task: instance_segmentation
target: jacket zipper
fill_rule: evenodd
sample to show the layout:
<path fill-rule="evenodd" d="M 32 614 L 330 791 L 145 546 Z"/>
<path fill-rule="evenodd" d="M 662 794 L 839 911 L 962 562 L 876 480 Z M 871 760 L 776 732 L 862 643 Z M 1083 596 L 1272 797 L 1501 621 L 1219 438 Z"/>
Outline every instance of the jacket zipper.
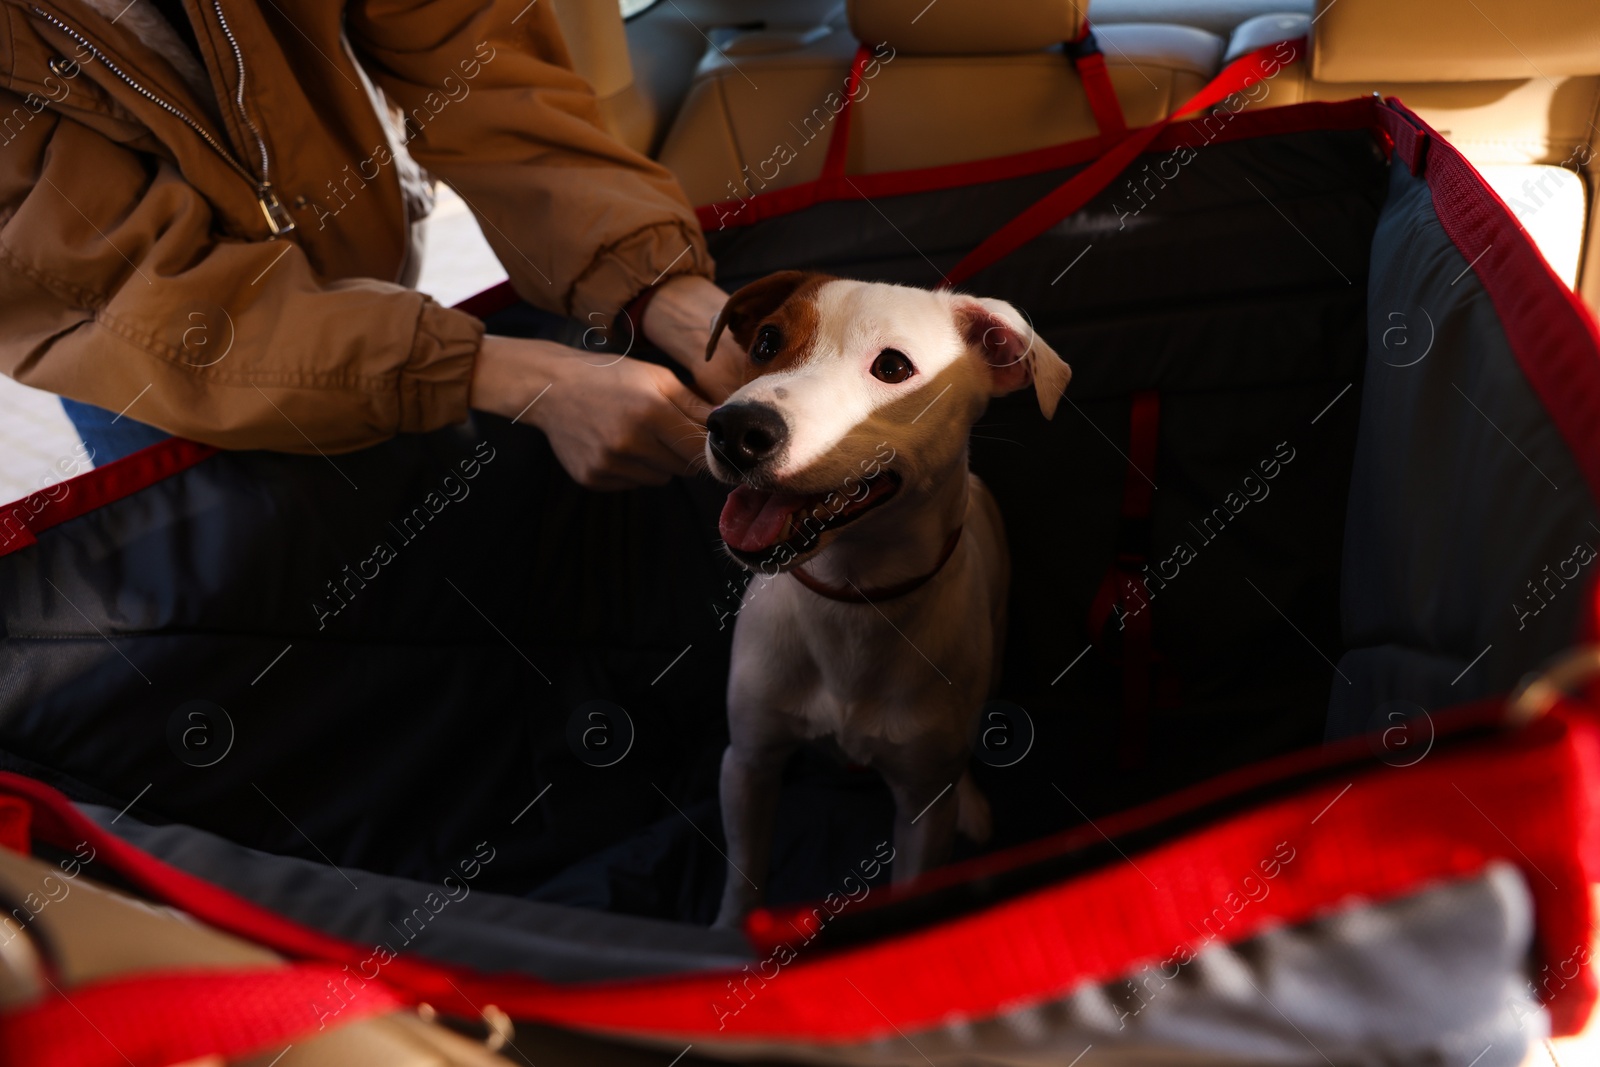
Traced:
<path fill-rule="evenodd" d="M 155 94 L 129 75 L 83 35 L 62 20 L 36 6 L 31 7 L 34 12 L 89 51 L 96 59 L 137 93 L 185 123 L 232 169 L 252 185 L 257 194 L 258 205 L 273 235 L 278 236 L 296 230 L 296 224 L 270 184 L 269 159 L 264 138 L 244 107 L 244 66 L 242 54 L 216 0 L 211 1 L 235 56 L 238 72 L 238 86 L 236 101 L 245 123 L 255 138 L 260 152 L 262 173 L 259 179 L 230 153 L 219 141 L 191 116 Z"/>

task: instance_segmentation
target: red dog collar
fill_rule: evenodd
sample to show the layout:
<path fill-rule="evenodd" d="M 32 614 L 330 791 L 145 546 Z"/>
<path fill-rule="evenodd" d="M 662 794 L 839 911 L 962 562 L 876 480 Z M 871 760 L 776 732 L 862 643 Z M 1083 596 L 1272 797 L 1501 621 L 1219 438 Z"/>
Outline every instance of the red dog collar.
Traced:
<path fill-rule="evenodd" d="M 951 557 L 962 534 L 963 527 L 958 526 L 947 538 L 937 562 L 930 572 L 896 584 L 876 589 L 862 590 L 852 585 L 844 589 L 830 586 L 809 575 L 799 565 L 789 572 L 806 587 L 819 595 L 832 600 L 848 603 L 875 603 L 904 596 L 920 588 L 939 573 Z"/>

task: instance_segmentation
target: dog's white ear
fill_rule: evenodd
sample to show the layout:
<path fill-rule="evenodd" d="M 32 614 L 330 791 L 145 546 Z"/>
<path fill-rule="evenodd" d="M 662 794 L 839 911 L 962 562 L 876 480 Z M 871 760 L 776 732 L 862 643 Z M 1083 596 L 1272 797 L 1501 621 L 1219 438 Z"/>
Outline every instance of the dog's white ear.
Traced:
<path fill-rule="evenodd" d="M 987 362 L 993 382 L 992 395 L 1004 395 L 1033 384 L 1041 410 L 1046 418 L 1051 418 L 1071 377 L 1071 368 L 1037 334 L 1012 305 L 997 299 L 964 297 L 956 304 L 955 313 L 957 328 L 970 347 Z"/>

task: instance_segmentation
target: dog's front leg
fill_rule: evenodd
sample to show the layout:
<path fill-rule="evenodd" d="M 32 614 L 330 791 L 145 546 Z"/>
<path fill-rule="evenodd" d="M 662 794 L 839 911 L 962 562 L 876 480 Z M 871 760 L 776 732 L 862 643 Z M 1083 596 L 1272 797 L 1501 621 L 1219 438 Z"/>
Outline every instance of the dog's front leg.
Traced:
<path fill-rule="evenodd" d="M 964 759 L 938 761 L 911 773 L 905 773 L 909 768 L 903 763 L 898 774 L 886 769 L 885 776 L 896 802 L 894 829 L 895 855 L 893 866 L 893 883 L 904 883 L 946 862 L 952 850 L 959 808 L 957 783 L 964 772 Z"/>
<path fill-rule="evenodd" d="M 783 769 L 794 747 L 786 745 L 742 746 L 734 743 L 725 750 L 721 766 L 720 803 L 727 850 L 728 869 L 720 908 L 714 926 L 736 928 L 763 899 L 762 885 L 767 881 Z"/>

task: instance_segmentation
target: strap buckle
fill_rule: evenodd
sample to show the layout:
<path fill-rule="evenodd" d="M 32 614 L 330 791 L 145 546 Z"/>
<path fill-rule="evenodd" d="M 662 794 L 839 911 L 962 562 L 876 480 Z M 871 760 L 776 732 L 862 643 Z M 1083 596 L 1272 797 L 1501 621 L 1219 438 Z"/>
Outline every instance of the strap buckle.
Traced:
<path fill-rule="evenodd" d="M 1075 63 L 1090 56 L 1102 54 L 1093 29 L 1085 28 L 1085 32 L 1077 39 L 1064 42 L 1065 55 Z"/>

